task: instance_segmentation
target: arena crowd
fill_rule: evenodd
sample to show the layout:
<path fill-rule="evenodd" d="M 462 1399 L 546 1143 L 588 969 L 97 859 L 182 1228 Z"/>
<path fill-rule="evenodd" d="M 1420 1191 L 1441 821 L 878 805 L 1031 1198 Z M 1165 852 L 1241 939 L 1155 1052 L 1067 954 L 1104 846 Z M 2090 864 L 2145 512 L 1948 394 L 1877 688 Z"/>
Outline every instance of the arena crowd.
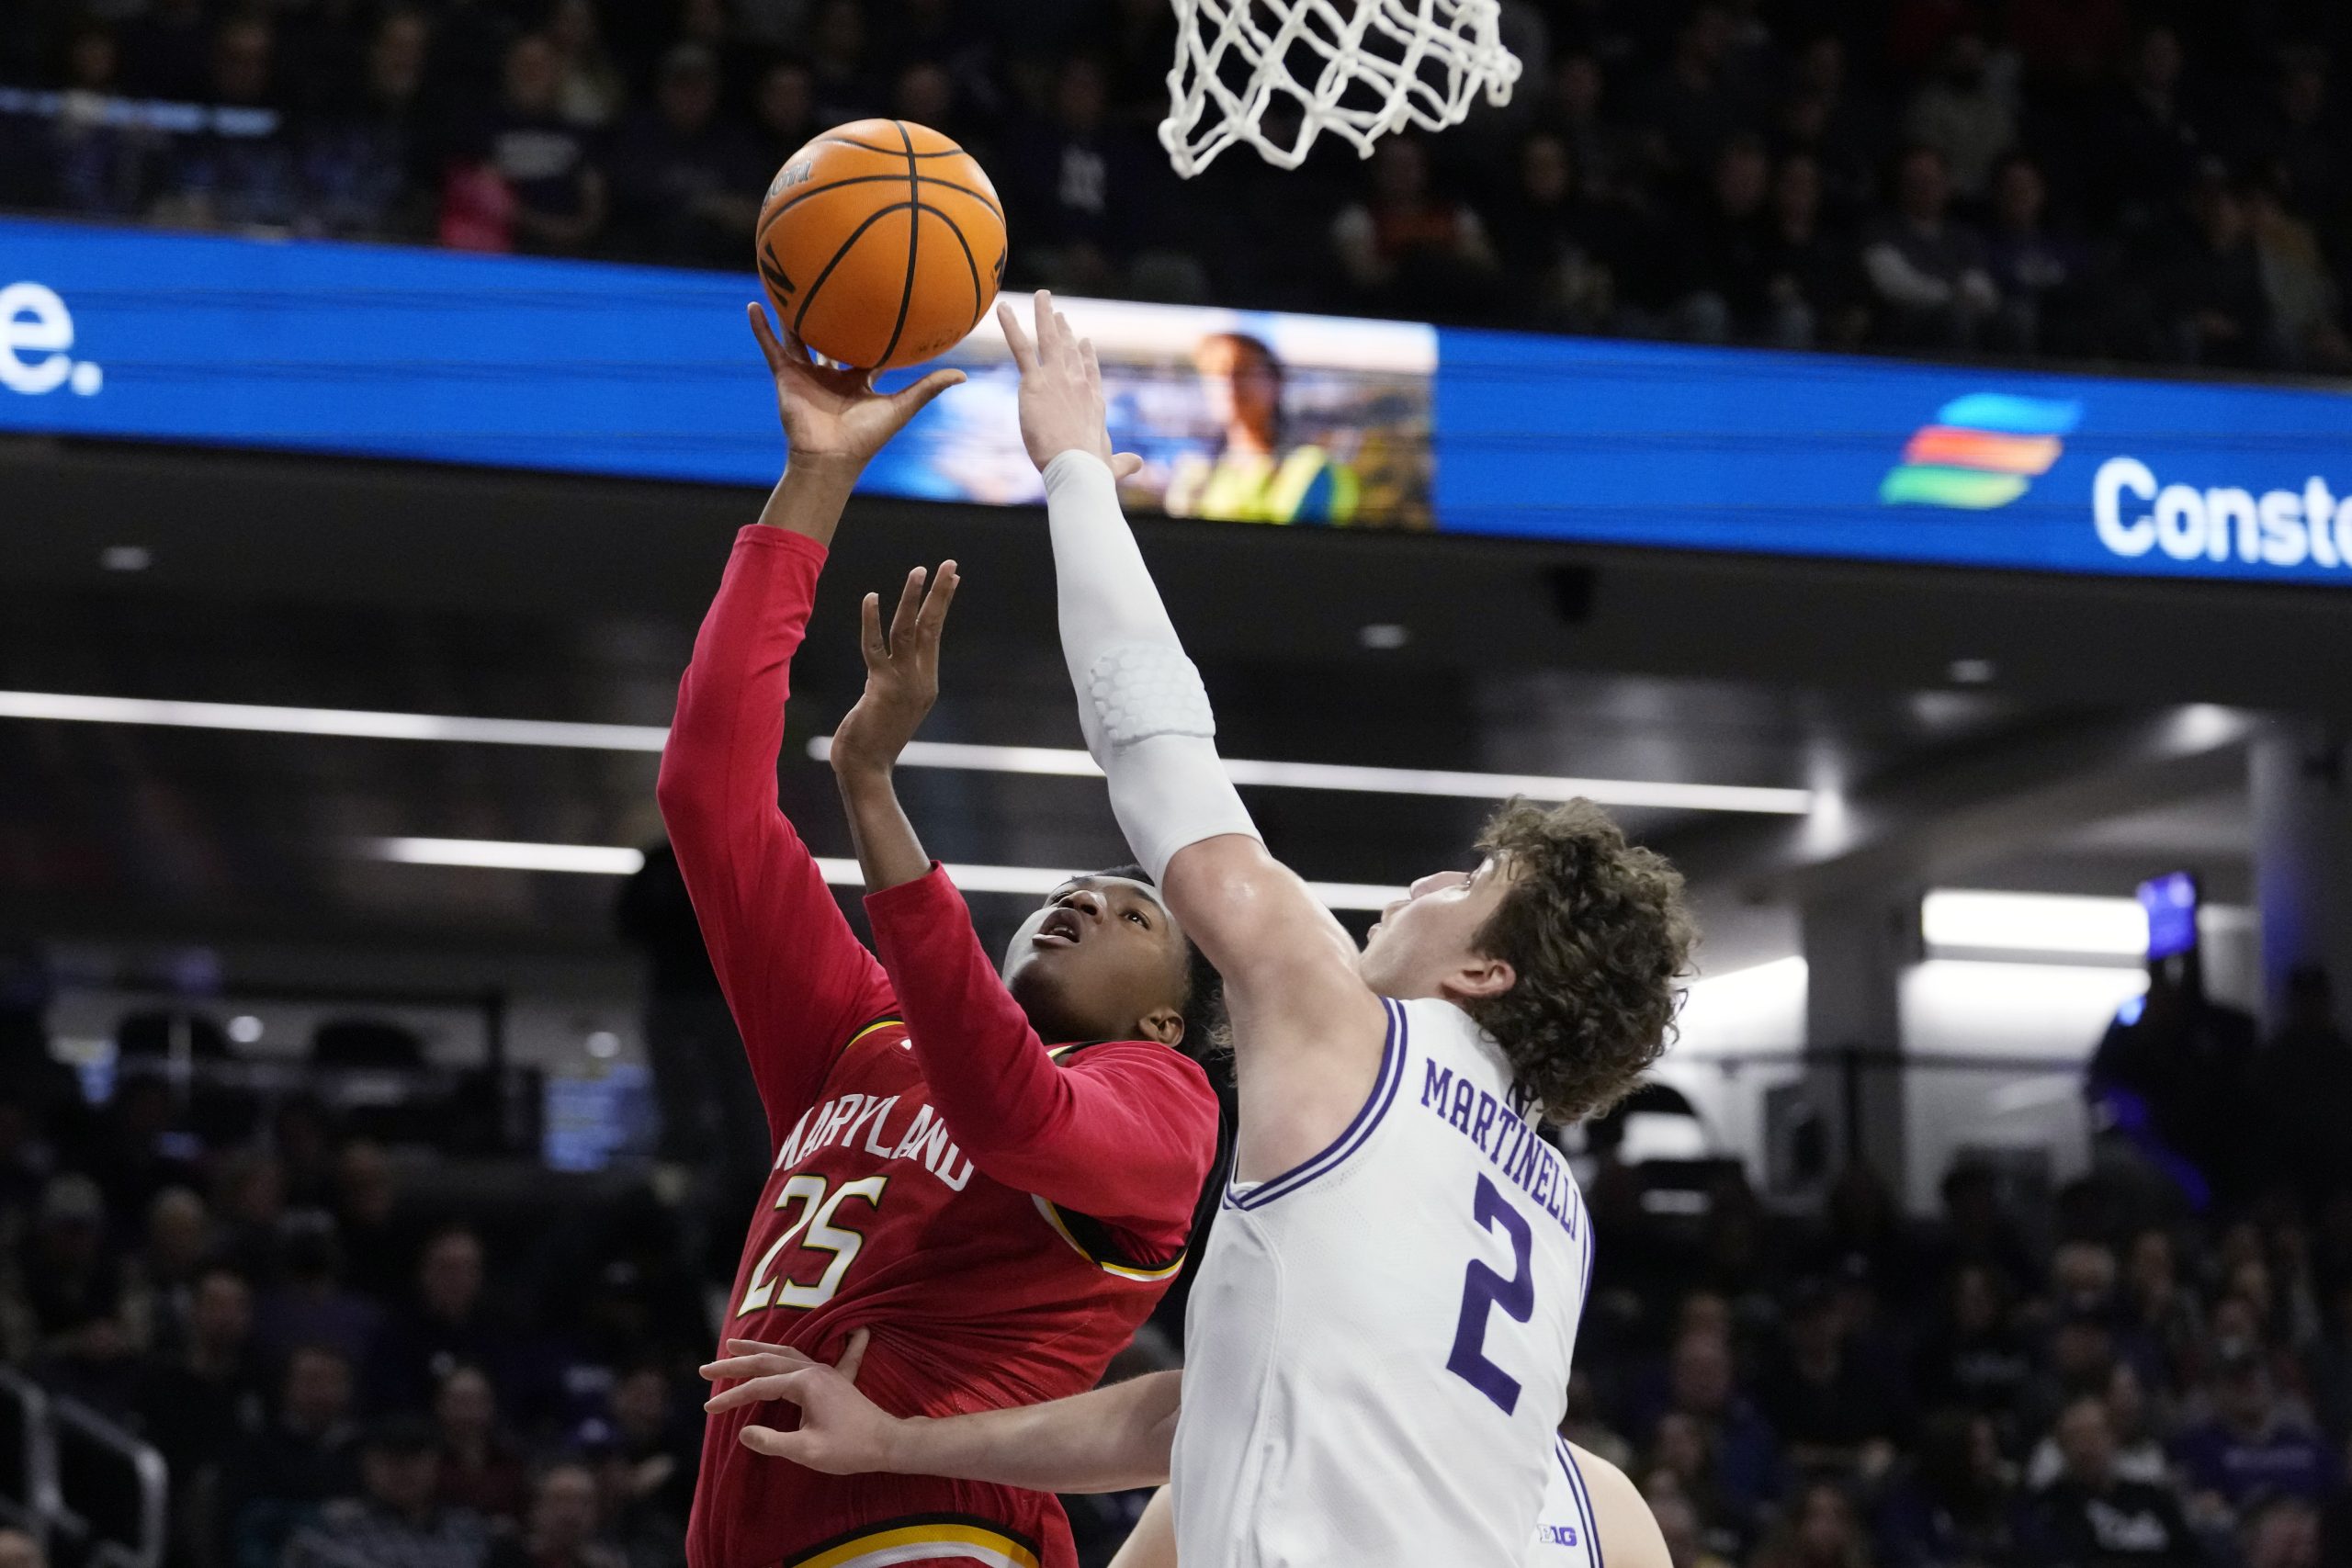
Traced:
<path fill-rule="evenodd" d="M 1366 164 L 1334 144 L 1291 175 L 1237 153 L 1191 185 L 1175 180 L 1153 138 L 1174 40 L 1167 0 L 17 0 L 0 26 L 0 204 L 90 218 L 745 269 L 757 203 L 780 161 L 822 128 L 873 114 L 922 120 L 965 141 L 994 173 L 1012 219 L 1011 283 L 1090 293 L 1720 342 L 2327 372 L 2352 366 L 2341 304 L 2352 252 L 2352 154 L 2339 83 L 2352 13 L 2325 0 L 1504 0 L 1508 36 L 1528 67 L 1513 103 L 1441 138 L 1394 140 Z"/>

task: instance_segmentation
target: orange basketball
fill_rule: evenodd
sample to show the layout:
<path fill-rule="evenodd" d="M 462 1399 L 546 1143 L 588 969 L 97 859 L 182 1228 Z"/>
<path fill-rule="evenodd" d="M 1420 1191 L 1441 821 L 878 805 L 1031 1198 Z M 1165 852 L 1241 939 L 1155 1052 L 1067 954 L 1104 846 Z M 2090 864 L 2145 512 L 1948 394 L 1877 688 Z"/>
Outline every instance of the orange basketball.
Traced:
<path fill-rule="evenodd" d="M 931 358 L 954 346 L 970 332 L 995 297 L 1005 260 L 1006 236 L 1001 205 L 985 172 L 959 146 L 936 131 L 911 122 L 875 118 L 844 124 L 816 137 L 784 164 L 764 197 L 756 230 L 756 259 L 771 306 L 781 321 L 819 354 L 842 364 L 872 368 L 905 366 Z"/>

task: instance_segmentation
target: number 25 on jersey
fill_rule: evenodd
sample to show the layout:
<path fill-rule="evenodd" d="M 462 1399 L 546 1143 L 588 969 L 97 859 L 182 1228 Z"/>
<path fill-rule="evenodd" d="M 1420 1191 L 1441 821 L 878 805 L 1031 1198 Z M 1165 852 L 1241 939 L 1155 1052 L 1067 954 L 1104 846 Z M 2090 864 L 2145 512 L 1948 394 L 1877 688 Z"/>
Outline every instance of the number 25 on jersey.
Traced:
<path fill-rule="evenodd" d="M 832 1298 L 865 1242 L 863 1233 L 838 1224 L 843 1203 L 862 1201 L 870 1214 L 877 1209 L 890 1178 L 877 1175 L 849 1181 L 830 1190 L 825 1178 L 803 1173 L 786 1180 L 774 1207 L 779 1212 L 797 1204 L 797 1213 L 759 1258 L 736 1314 L 740 1316 L 768 1308 L 814 1309 Z M 778 1260 L 797 1241 L 803 1249 L 832 1255 L 820 1277 L 811 1283 L 798 1283 L 787 1276 L 794 1270 Z"/>

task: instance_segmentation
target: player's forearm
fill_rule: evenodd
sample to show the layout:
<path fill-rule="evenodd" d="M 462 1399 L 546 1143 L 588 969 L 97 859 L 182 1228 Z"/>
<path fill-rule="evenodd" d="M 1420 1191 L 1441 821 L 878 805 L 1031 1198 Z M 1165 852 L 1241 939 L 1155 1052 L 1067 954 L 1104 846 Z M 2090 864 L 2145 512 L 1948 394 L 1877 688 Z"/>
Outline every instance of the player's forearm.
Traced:
<path fill-rule="evenodd" d="M 941 1418 L 910 1418 L 893 1427 L 888 1468 L 895 1472 L 935 1475 L 1040 1491 L 1080 1494 L 1121 1491 L 1167 1481 L 1181 1386 L 1181 1372 L 1157 1372 L 1048 1404 Z"/>
<path fill-rule="evenodd" d="M 931 861 L 896 794 L 889 769 L 859 766 L 836 768 L 836 780 L 842 797 L 854 848 L 868 894 L 914 882 L 930 874 Z"/>
<path fill-rule="evenodd" d="M 1204 839 L 1229 833 L 1256 838 L 1256 829 L 1215 753 L 1215 723 L 1204 690 L 1182 647 L 1119 506 L 1111 469 L 1092 454 L 1074 449 L 1055 457 L 1046 468 L 1049 525 L 1056 562 L 1059 626 L 1089 750 L 1108 776 L 1113 806 L 1131 847 L 1156 878 L 1177 852 Z"/>
<path fill-rule="evenodd" d="M 801 457 L 791 460 L 771 493 L 759 519 L 762 524 L 801 535 L 829 546 L 863 467 L 839 458 Z"/>

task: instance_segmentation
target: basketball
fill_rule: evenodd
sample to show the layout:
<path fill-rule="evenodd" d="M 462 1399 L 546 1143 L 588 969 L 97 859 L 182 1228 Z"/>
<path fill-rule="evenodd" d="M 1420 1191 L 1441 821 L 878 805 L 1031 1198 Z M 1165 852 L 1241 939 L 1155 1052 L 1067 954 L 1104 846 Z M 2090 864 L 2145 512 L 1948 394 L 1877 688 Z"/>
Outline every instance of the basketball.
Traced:
<path fill-rule="evenodd" d="M 757 264 L 770 305 L 780 321 L 816 352 L 838 363 L 876 369 L 916 364 L 950 349 L 969 333 L 996 296 L 1007 252 L 1002 208 L 988 175 L 956 142 L 920 123 L 873 118 L 835 127 L 803 145 L 778 171 L 763 199 L 756 231 Z"/>

